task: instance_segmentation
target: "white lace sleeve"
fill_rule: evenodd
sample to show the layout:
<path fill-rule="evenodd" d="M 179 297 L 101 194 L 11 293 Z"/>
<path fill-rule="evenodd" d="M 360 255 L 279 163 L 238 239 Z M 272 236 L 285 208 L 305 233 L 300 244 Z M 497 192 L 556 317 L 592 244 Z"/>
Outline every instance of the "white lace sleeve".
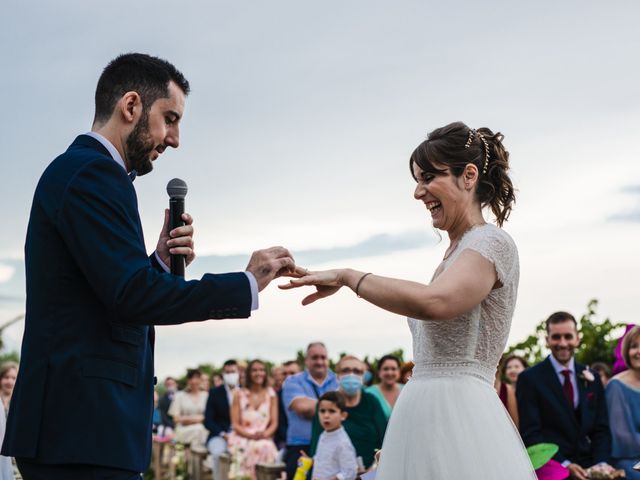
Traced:
<path fill-rule="evenodd" d="M 512 238 L 505 232 L 499 228 L 488 224 L 485 228 L 481 228 L 474 231 L 469 236 L 468 242 L 464 247 L 476 251 L 493 263 L 496 271 L 498 280 L 504 285 L 510 283 L 519 273 L 519 265 L 517 248 Z"/>

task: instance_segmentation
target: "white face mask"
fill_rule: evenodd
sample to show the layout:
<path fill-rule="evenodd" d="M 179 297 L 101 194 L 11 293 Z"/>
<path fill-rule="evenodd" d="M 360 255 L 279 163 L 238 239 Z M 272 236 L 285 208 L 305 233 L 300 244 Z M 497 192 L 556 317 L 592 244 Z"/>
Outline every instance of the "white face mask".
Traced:
<path fill-rule="evenodd" d="M 239 373 L 224 373 L 222 376 L 225 384 L 230 387 L 234 387 L 238 385 L 239 379 Z"/>

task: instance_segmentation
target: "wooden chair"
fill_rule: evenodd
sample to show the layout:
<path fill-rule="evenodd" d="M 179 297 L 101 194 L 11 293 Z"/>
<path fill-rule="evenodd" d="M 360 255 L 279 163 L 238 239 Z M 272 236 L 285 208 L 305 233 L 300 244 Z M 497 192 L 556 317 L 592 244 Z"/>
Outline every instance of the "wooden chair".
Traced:
<path fill-rule="evenodd" d="M 152 459 L 151 466 L 154 473 L 153 480 L 163 480 L 167 478 L 171 478 L 171 470 L 170 461 L 174 453 L 174 445 L 170 439 L 160 439 L 154 438 L 152 444 Z"/>
<path fill-rule="evenodd" d="M 231 459 L 230 455 L 225 453 L 219 457 L 220 471 L 220 478 L 218 479 L 214 478 L 214 480 L 229 480 L 229 475 L 231 464 Z"/>
<path fill-rule="evenodd" d="M 213 476 L 212 472 L 205 467 L 204 463 L 208 455 L 208 450 L 202 445 L 192 445 L 190 449 L 190 461 L 189 472 L 192 480 L 211 480 Z"/>
<path fill-rule="evenodd" d="M 278 463 L 274 464 L 260 464 L 256 465 L 256 480 L 279 480 L 286 469 L 286 465 L 283 463 Z"/>

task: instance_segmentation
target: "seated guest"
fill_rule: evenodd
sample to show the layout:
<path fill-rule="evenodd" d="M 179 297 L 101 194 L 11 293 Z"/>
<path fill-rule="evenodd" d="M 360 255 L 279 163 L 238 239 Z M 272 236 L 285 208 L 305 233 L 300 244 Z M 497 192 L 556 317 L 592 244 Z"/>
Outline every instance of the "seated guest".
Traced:
<path fill-rule="evenodd" d="M 528 446 L 540 443 L 553 443 L 559 446 L 559 451 L 553 458 L 568 469 L 573 479 L 586 480 L 587 476 L 586 469 L 596 464 L 608 464 L 611 452 L 611 436 L 609 430 L 607 407 L 603 388 L 598 375 L 575 361 L 573 355 L 580 342 L 575 318 L 567 312 L 555 312 L 546 321 L 546 341 L 551 354 L 546 360 L 526 370 L 519 375 L 516 392 L 520 422 L 520 430 L 523 441 Z"/>
<path fill-rule="evenodd" d="M 405 384 L 409 381 L 412 375 L 412 371 L 414 366 L 414 362 L 410 361 L 408 361 L 403 364 L 401 368 L 400 375 L 400 383 Z"/>
<path fill-rule="evenodd" d="M 517 403 L 515 390 L 515 386 L 506 381 L 502 374 L 504 371 L 504 361 L 501 361 L 496 371 L 496 374 L 494 382 L 494 387 L 501 401 L 509 414 L 514 424 L 518 428 L 519 426 L 519 421 Z"/>
<path fill-rule="evenodd" d="M 232 458 L 231 475 L 238 477 L 249 476 L 255 480 L 255 465 L 259 463 L 271 464 L 275 462 L 278 453 L 273 438 L 278 422 L 277 397 L 274 390 L 270 387 L 265 364 L 259 360 L 252 360 L 247 367 L 245 377 L 245 387 L 237 389 L 234 394 L 231 409 L 231 416 L 232 430 L 228 437 L 228 445 Z"/>
<path fill-rule="evenodd" d="M 612 376 L 611 369 L 606 363 L 602 362 L 595 362 L 591 365 L 591 369 L 595 371 L 599 374 L 603 387 L 607 388 L 606 387 L 608 383 Z"/>
<path fill-rule="evenodd" d="M 178 385 L 176 379 L 170 376 L 164 380 L 165 393 L 158 401 L 158 407 L 161 417 L 161 423 L 164 427 L 174 428 L 174 423 L 168 412 L 171 404 L 175 395 L 178 390 Z"/>
<path fill-rule="evenodd" d="M 175 441 L 186 444 L 204 444 L 207 434 L 207 432 L 203 424 L 205 407 L 209 393 L 200 390 L 201 378 L 201 372 L 196 369 L 190 369 L 187 373 L 187 387 L 182 391 L 178 391 L 175 395 L 168 412 L 175 424 Z"/>
<path fill-rule="evenodd" d="M 277 392 L 281 390 L 284 379 L 283 368 L 282 366 L 274 366 L 271 372 L 272 384 L 275 391 Z"/>
<path fill-rule="evenodd" d="M 353 355 L 346 355 L 340 359 L 336 367 L 340 392 L 344 394 L 345 398 L 346 411 L 348 415 L 342 425 L 345 429 L 358 455 L 361 459 L 365 469 L 372 465 L 374 458 L 375 450 L 381 448 L 387 424 L 387 418 L 377 398 L 363 389 L 363 377 L 365 369 L 363 362 Z M 317 413 L 313 420 L 311 444 L 311 456 L 316 453 L 318 439 L 322 430 Z"/>
<path fill-rule="evenodd" d="M 15 384 L 18 372 L 18 364 L 11 361 L 6 361 L 0 367 L 0 398 L 4 406 L 4 410 L 8 416 L 9 407 Z"/>
<path fill-rule="evenodd" d="M 200 390 L 208 393 L 211 388 L 211 384 L 210 377 L 206 374 L 202 374 L 201 377 Z"/>
<path fill-rule="evenodd" d="M 403 384 L 399 383 L 401 366 L 398 358 L 392 355 L 385 355 L 379 359 L 377 366 L 380 383 L 366 388 L 366 391 L 374 395 L 380 402 L 387 419 L 390 417 L 393 408 L 402 388 Z"/>
<path fill-rule="evenodd" d="M 218 387 L 223 385 L 224 383 L 224 381 L 221 374 L 214 373 L 212 376 L 212 388 Z"/>
<path fill-rule="evenodd" d="M 612 451 L 613 465 L 617 468 L 624 470 L 628 479 L 640 480 L 640 471 L 633 470 L 632 466 L 640 460 L 640 326 L 636 326 L 627 333 L 623 342 L 621 354 L 628 370 L 623 371 L 611 379 L 606 389 L 606 395 L 609 411 L 609 420 L 612 437 Z"/>
<path fill-rule="evenodd" d="M 284 407 L 282 386 L 287 378 L 300 372 L 300 367 L 295 360 L 289 360 L 291 361 L 284 362 L 280 368 L 282 377 L 281 388 L 276 390 L 278 397 L 278 427 L 274 436 L 274 441 L 280 450 L 286 447 L 286 438 L 288 423 L 285 405 Z"/>
<path fill-rule="evenodd" d="M 517 382 L 518 377 L 524 370 L 528 368 L 528 364 L 525 359 L 517 355 L 508 355 L 505 359 L 501 364 L 501 379 L 515 387 Z"/>
<path fill-rule="evenodd" d="M 12 462 L 11 457 L 0 456 L 0 479 L 5 480 L 13 480 L 14 476 Z M 6 415 L 7 415 L 5 410 L 4 401 L 0 401 L 0 446 L 4 438 L 5 431 L 6 425 Z M 3 367 L 0 371 L 1 375 L 1 370 L 5 370 Z"/>
<path fill-rule="evenodd" d="M 292 479 L 295 473 L 299 456 L 301 451 L 309 454 L 311 435 L 311 420 L 315 415 L 318 398 L 327 391 L 337 390 L 338 386 L 335 375 L 329 368 L 328 352 L 324 344 L 320 342 L 314 342 L 308 345 L 305 356 L 305 371 L 290 377 L 284 383 L 282 396 L 284 405 L 286 409 L 288 423 L 285 461 L 287 478 Z"/>
<path fill-rule="evenodd" d="M 231 429 L 231 425 L 230 410 L 234 393 L 239 383 L 239 374 L 238 365 L 235 360 L 231 359 L 224 362 L 222 369 L 222 374 L 223 384 L 210 390 L 205 410 L 205 414 L 204 425 L 209 432 L 209 437 L 207 443 L 207 448 L 212 456 L 214 480 L 221 478 L 220 467 L 220 456 L 227 452 L 228 446 L 227 445 L 228 435 Z"/>

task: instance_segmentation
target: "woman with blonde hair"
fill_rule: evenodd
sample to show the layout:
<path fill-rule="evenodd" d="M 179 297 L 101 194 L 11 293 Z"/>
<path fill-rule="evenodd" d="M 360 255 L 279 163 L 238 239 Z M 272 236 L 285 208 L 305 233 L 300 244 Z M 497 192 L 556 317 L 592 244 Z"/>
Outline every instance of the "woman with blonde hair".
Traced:
<path fill-rule="evenodd" d="M 623 339 L 621 352 L 624 362 L 628 369 L 614 376 L 607 384 L 606 391 L 610 428 L 612 436 L 612 466 L 624 470 L 628 479 L 635 480 L 640 480 L 640 471 L 634 470 L 633 466 L 640 458 L 640 325 L 629 330 Z"/>

